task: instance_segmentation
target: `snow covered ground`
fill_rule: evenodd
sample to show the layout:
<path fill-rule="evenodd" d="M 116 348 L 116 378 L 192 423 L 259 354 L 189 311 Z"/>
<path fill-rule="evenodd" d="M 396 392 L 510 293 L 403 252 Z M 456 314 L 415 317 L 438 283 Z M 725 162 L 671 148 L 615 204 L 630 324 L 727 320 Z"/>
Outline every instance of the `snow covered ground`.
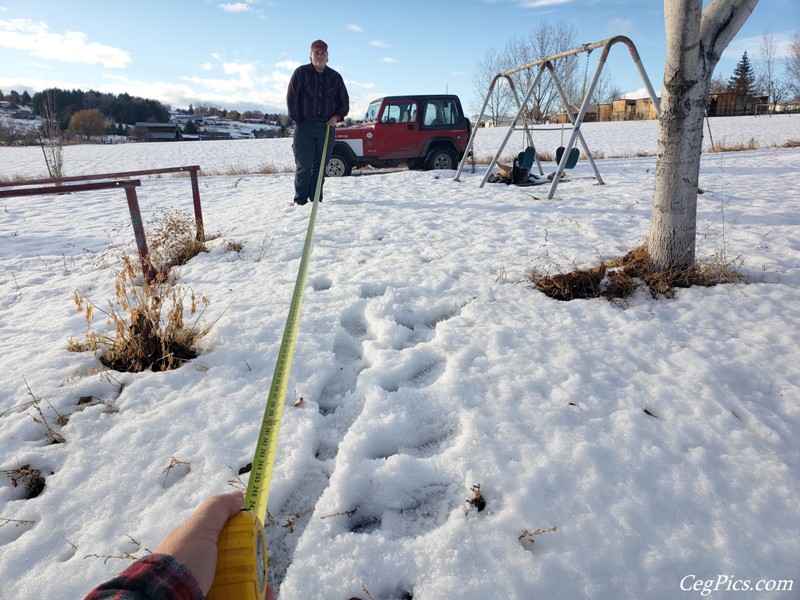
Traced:
<path fill-rule="evenodd" d="M 556 302 L 529 287 L 528 270 L 557 272 L 596 264 L 642 244 L 649 230 L 655 158 L 633 156 L 656 151 L 657 122 L 585 124 L 588 147 L 608 157 L 597 162 L 606 185 L 598 186 L 584 160 L 548 201 L 545 187 L 528 188 L 480 183 L 481 167 L 454 183 L 451 172 L 405 172 L 327 180 L 316 233 L 269 506 L 270 579 L 282 600 L 357 597 L 374 600 L 644 598 L 798 598 L 800 593 L 800 196 L 800 150 L 776 147 L 800 136 L 800 116 L 711 119 L 713 141 L 731 145 L 756 140 L 759 150 L 703 155 L 698 204 L 698 256 L 720 256 L 739 265 L 747 283 L 680 290 L 673 301 L 638 295 L 621 305 L 600 300 Z M 310 208 L 292 205 L 292 174 L 202 176 L 200 188 L 210 250 L 181 267 L 179 283 L 211 301 L 202 320 L 213 325 L 196 360 L 172 372 L 131 374 L 103 371 L 92 354 L 67 352 L 68 338 L 81 339 L 86 327 L 71 298 L 77 289 L 100 305 L 113 296 L 120 251 L 135 252 L 128 211 L 121 190 L 0 200 L 0 578 L 2 599 L 78 598 L 153 547 L 206 496 L 243 484 L 238 469 L 250 462 L 301 255 Z M 72 146 L 64 149 L 66 175 L 198 164 L 209 172 L 292 164 L 290 140 Z M 146 178 L 138 196 L 149 229 L 162 208 L 192 210 L 187 178 Z M 41 148 L 0 148 L 0 178 L 47 176 Z M 41 495 L 27 500 L 11 478 L 24 465 L 40 470 L 47 481 Z M 492 155 L 505 130 L 481 130 L 475 154 Z M 561 143 L 558 130 L 536 133 L 536 147 L 552 151 Z M 65 443 L 51 445 L 33 401 Z M 466 502 L 479 484 L 485 510 Z M 515 136 L 508 150 L 518 152 L 523 142 Z"/>

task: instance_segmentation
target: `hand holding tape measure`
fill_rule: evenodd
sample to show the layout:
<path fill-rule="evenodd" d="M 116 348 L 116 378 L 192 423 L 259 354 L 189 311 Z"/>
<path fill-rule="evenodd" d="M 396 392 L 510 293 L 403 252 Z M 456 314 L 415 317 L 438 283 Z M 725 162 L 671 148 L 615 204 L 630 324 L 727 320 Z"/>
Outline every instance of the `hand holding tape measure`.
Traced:
<path fill-rule="evenodd" d="M 267 588 L 267 562 L 266 540 L 263 528 L 267 510 L 267 502 L 277 448 L 280 424 L 287 391 L 292 359 L 299 323 L 299 319 L 313 240 L 313 236 L 330 135 L 330 126 L 326 132 L 319 175 L 301 259 L 294 290 L 256 447 L 242 511 L 228 521 L 219 536 L 217 565 L 213 583 L 206 600 L 264 600 Z"/>

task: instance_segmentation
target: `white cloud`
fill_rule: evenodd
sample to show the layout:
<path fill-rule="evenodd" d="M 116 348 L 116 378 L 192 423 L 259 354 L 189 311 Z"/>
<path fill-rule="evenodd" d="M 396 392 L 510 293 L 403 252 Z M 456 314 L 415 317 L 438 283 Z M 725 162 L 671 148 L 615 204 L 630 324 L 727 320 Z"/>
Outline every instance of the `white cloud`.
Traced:
<path fill-rule="evenodd" d="M 520 6 L 523 8 L 539 8 L 549 6 L 553 6 L 562 4 L 566 4 L 571 2 L 574 0 L 532 0 L 520 2 Z"/>
<path fill-rule="evenodd" d="M 0 46 L 16 49 L 37 57 L 52 60 L 73 63 L 100 64 L 108 68 L 124 68 L 132 62 L 130 55 L 123 50 L 88 40 L 84 33 L 70 31 L 63 34 L 51 32 L 47 24 L 42 22 L 36 23 L 28 19 L 0 20 Z"/>
<path fill-rule="evenodd" d="M 623 99 L 632 99 L 649 98 L 649 93 L 647 88 L 643 87 L 633 91 L 623 94 Z"/>
<path fill-rule="evenodd" d="M 235 3 L 223 3 L 218 5 L 223 11 L 231 13 L 239 13 L 250 12 L 252 9 L 252 5 L 247 2 L 239 2 Z"/>
<path fill-rule="evenodd" d="M 283 61 L 276 62 L 274 66 L 281 69 L 292 70 L 292 71 L 301 65 L 301 63 L 297 61 L 287 60 Z"/>
<path fill-rule="evenodd" d="M 252 63 L 224 62 L 223 65 L 223 72 L 227 75 L 238 75 L 243 80 L 251 81 L 256 71 L 256 66 Z"/>
<path fill-rule="evenodd" d="M 613 18 L 608 23 L 608 30 L 611 31 L 617 32 L 618 35 L 623 35 L 632 32 L 634 27 L 634 21 L 631 19 L 617 18 Z"/>
<path fill-rule="evenodd" d="M 369 41 L 369 45 L 377 47 L 382 47 L 380 48 L 388 47 L 388 45 L 384 42 L 380 40 L 374 40 L 370 42 Z"/>
<path fill-rule="evenodd" d="M 394 63 L 398 62 L 398 59 L 391 57 L 384 57 L 380 60 L 383 62 L 388 63 Z"/>
<path fill-rule="evenodd" d="M 364 82 L 364 83 L 353 80 L 347 79 L 345 81 L 347 88 L 358 88 L 367 90 L 368 89 L 373 89 L 377 87 L 375 83 L 371 82 Z"/>
<path fill-rule="evenodd" d="M 753 65 L 762 58 L 762 46 L 764 39 L 764 34 L 742 38 L 735 38 L 729 45 L 723 53 L 721 58 L 733 60 L 738 62 L 742 57 L 743 53 L 746 51 L 750 60 Z M 788 33 L 767 33 L 775 44 L 775 54 L 774 58 L 779 60 L 788 57 L 793 36 Z"/>
<path fill-rule="evenodd" d="M 357 32 L 363 32 L 363 28 L 360 26 L 356 24 L 347 24 L 345 28 L 350 31 Z"/>

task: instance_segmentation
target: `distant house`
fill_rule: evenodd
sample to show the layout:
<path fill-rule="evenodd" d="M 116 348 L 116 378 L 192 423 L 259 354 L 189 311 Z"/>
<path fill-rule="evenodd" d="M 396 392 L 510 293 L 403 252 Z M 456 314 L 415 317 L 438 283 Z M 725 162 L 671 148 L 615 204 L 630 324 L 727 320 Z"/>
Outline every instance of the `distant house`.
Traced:
<path fill-rule="evenodd" d="M 636 100 L 624 98 L 625 99 L 612 100 L 612 106 L 611 121 L 625 121 L 634 119 L 636 112 Z"/>
<path fill-rule="evenodd" d="M 137 122 L 132 129 L 131 137 L 139 141 L 178 141 L 182 139 L 181 131 L 178 125 L 174 123 L 159 123 Z"/>
<path fill-rule="evenodd" d="M 610 103 L 606 103 L 598 105 L 597 110 L 597 121 L 616 121 L 645 120 L 656 119 L 657 115 L 654 102 L 648 97 L 644 98 L 632 99 L 627 98 L 615 100 Z"/>
<path fill-rule="evenodd" d="M 638 120 L 647 120 L 656 119 L 658 117 L 655 106 L 651 98 L 648 97 L 636 99 L 635 106 L 635 118 Z"/>
<path fill-rule="evenodd" d="M 512 122 L 514 118 L 514 115 L 499 115 L 496 119 L 491 117 L 485 117 L 478 125 L 478 127 L 494 127 L 509 126 Z M 474 122 L 478 119 L 476 114 L 471 120 Z"/>
<path fill-rule="evenodd" d="M 170 113 L 170 122 L 178 125 L 184 127 L 190 122 L 197 124 L 198 123 L 202 123 L 203 119 L 202 115 L 189 115 L 174 113 Z"/>
<path fill-rule="evenodd" d="M 731 116 L 754 115 L 758 106 L 768 105 L 769 99 L 767 96 L 755 96 L 749 95 L 744 97 L 733 92 L 708 93 L 707 112 L 708 116 Z"/>
<path fill-rule="evenodd" d="M 598 120 L 598 107 L 594 105 L 589 105 L 584 116 L 583 122 L 593 122 Z M 549 122 L 560 124 L 567 124 L 571 123 L 567 113 L 563 111 L 550 116 Z M 577 117 L 580 110 L 580 106 L 573 104 L 570 107 L 573 117 Z"/>
<path fill-rule="evenodd" d="M 778 104 L 775 107 L 775 112 L 780 113 L 796 113 L 800 112 L 800 99 L 796 99 L 794 100 Z"/>
<path fill-rule="evenodd" d="M 202 128 L 199 134 L 199 140 L 228 140 L 232 139 L 230 131 L 227 131 L 209 128 Z"/>

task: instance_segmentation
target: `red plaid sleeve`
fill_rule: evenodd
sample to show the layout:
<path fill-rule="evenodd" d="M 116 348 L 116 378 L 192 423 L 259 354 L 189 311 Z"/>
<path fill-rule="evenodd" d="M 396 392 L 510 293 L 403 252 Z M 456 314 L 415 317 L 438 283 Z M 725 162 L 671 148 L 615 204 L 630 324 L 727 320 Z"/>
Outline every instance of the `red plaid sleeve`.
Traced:
<path fill-rule="evenodd" d="M 138 560 L 116 577 L 98 586 L 87 595 L 85 600 L 203 600 L 204 597 L 195 579 L 182 563 L 170 556 L 161 554 L 154 554 Z"/>

